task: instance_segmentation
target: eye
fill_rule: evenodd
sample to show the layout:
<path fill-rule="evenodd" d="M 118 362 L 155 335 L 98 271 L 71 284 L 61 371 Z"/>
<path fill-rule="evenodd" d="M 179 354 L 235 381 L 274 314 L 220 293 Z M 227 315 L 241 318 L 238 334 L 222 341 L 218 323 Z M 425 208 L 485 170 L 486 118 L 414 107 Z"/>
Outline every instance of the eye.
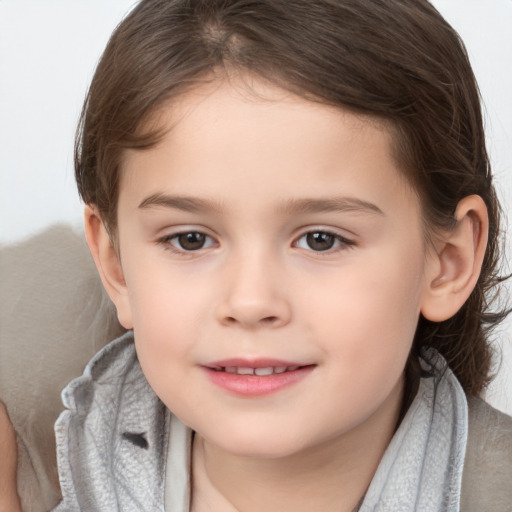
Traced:
<path fill-rule="evenodd" d="M 354 245 L 354 243 L 338 235 L 325 231 L 312 231 L 301 236 L 296 242 L 296 246 L 303 249 L 311 250 L 317 252 L 322 252 Z"/>
<path fill-rule="evenodd" d="M 200 232 L 192 231 L 190 232 L 185 232 L 176 234 L 166 237 L 161 242 L 167 243 L 177 250 L 190 252 L 191 251 L 195 251 L 216 245 L 214 241 L 211 237 Z"/>

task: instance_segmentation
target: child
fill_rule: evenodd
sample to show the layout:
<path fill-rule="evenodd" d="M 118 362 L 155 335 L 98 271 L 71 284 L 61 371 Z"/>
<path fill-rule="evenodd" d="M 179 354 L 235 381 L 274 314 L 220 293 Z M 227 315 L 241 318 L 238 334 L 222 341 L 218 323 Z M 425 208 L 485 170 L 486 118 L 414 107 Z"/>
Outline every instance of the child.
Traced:
<path fill-rule="evenodd" d="M 86 205 L 85 226 L 88 243 L 105 287 L 128 334 L 106 346 L 62 394 L 67 409 L 56 424 L 62 502 L 55 510 L 278 511 L 400 511 L 511 510 L 512 423 L 477 398 L 490 380 L 491 358 L 488 331 L 506 315 L 487 311 L 489 292 L 497 285 L 499 211 L 487 160 L 477 86 L 459 37 L 426 0 L 237 0 L 142 0 L 114 32 L 97 70 L 84 108 L 76 155 L 78 189 Z"/>

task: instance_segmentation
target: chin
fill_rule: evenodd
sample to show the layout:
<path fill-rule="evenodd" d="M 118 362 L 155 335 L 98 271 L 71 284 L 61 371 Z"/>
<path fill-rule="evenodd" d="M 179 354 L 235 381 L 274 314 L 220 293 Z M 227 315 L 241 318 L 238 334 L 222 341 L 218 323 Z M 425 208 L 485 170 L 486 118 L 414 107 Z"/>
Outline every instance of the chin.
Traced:
<path fill-rule="evenodd" d="M 233 429 L 233 431 L 225 430 L 223 435 L 213 436 L 201 436 L 210 444 L 214 446 L 218 449 L 237 457 L 259 459 L 274 459 L 285 458 L 291 456 L 309 448 L 311 444 L 302 439 L 290 436 L 288 431 L 283 435 L 282 430 L 274 430 L 270 433 L 268 429 L 256 428 L 250 432 Z"/>

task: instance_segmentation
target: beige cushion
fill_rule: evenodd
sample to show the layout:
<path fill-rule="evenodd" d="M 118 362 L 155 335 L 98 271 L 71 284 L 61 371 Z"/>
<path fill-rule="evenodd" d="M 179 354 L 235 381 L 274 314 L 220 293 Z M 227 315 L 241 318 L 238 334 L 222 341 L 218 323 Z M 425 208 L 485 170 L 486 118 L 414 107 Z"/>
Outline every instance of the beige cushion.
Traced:
<path fill-rule="evenodd" d="M 43 512 L 56 505 L 60 498 L 55 458 L 54 423 L 62 408 L 60 392 L 71 379 L 81 374 L 84 366 L 97 350 L 123 332 L 116 319 L 113 307 L 105 294 L 83 236 L 66 225 L 57 225 L 23 242 L 0 248 L 0 397 L 6 404 L 18 436 L 19 457 L 18 486 L 24 512 Z"/>

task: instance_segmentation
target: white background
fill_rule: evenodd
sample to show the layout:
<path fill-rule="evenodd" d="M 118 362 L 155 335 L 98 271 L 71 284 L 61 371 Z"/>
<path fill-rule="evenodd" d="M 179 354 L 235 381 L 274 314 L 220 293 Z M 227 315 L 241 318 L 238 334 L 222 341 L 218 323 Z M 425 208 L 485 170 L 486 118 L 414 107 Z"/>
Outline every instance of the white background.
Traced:
<path fill-rule="evenodd" d="M 132 0 L 0 0 L 0 244 L 11 243 L 33 234 L 58 221 L 65 221 L 78 227 L 81 222 L 82 209 L 75 189 L 73 174 L 73 138 L 82 101 L 96 63 L 112 30 L 133 4 Z M 488 142 L 496 180 L 504 208 L 509 220 L 506 226 L 512 226 L 512 0 L 435 0 L 434 4 L 459 32 L 467 46 L 480 86 L 485 105 Z M 495 406 L 512 414 L 512 318 L 498 331 L 505 357 L 498 377 L 489 392 L 488 398 Z M 508 227 L 509 245 L 512 240 L 512 228 Z"/>

